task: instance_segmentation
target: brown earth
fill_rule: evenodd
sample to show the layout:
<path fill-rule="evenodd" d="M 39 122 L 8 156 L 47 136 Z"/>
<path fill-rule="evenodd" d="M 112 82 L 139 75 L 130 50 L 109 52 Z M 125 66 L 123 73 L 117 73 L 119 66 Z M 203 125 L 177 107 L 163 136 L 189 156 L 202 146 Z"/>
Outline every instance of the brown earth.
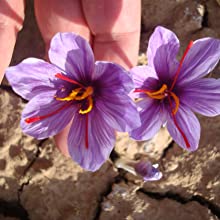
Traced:
<path fill-rule="evenodd" d="M 159 164 L 164 176 L 160 181 L 144 183 L 135 176 L 121 169 L 117 169 L 112 161 L 107 161 L 100 170 L 94 173 L 84 171 L 69 158 L 65 158 L 55 147 L 52 139 L 38 141 L 23 134 L 19 127 L 20 114 L 25 104 L 24 100 L 14 94 L 5 78 L 0 89 L 0 220 L 16 220 L 20 219 L 41 220 L 88 220 L 92 219 L 109 220 L 143 220 L 147 219 L 154 220 L 216 220 L 220 218 L 220 134 L 220 117 L 210 118 L 199 117 L 202 128 L 201 140 L 199 149 L 193 153 L 187 153 L 173 143 L 166 130 L 162 129 L 153 139 L 147 142 L 137 142 L 132 140 L 125 134 L 118 134 L 115 150 L 119 156 L 134 160 L 141 158 L 147 158 Z M 182 50 L 190 39 L 195 39 L 206 36 L 216 37 L 220 38 L 220 5 L 219 0 L 171 0 L 167 1 L 161 0 L 142 0 L 142 30 L 139 62 L 143 64 L 146 60 L 145 53 L 149 37 L 156 25 L 162 25 L 171 29 L 176 32 L 182 43 Z M 44 45 L 35 21 L 32 5 L 29 3 L 26 10 L 26 17 L 23 29 L 19 34 L 11 65 L 16 64 L 26 57 L 44 57 Z M 219 65 L 213 72 L 214 76 L 218 77 L 220 70 Z M 116 159 L 113 154 L 112 159 Z"/>

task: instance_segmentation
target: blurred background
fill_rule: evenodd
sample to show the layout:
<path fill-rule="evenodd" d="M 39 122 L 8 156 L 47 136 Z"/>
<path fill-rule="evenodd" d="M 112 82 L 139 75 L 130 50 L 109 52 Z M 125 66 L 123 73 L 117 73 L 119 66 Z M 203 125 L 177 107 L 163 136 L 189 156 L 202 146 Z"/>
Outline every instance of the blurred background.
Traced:
<path fill-rule="evenodd" d="M 166 129 L 162 129 L 152 140 L 145 142 L 137 142 L 130 140 L 126 134 L 118 134 L 117 142 L 112 157 L 113 161 L 117 155 L 136 160 L 143 158 L 148 159 L 155 163 L 159 163 L 160 170 L 165 174 L 160 181 L 143 183 L 142 180 L 120 169 L 117 169 L 111 161 L 107 161 L 100 170 L 94 173 L 84 171 L 70 159 L 63 156 L 56 148 L 52 139 L 39 141 L 23 134 L 19 126 L 20 116 L 22 110 L 25 105 L 24 101 L 13 92 L 5 78 L 0 88 L 0 220 L 93 220 L 97 219 L 104 220 L 147 220 L 216 220 L 220 218 L 220 116 L 212 118 L 198 117 L 201 123 L 202 131 L 199 149 L 193 153 L 187 153 L 175 144 L 167 133 Z M 141 38 L 139 64 L 146 64 L 146 58 L 145 54 L 149 37 L 157 25 L 165 26 L 175 32 L 179 38 L 182 52 L 189 41 L 208 36 L 220 39 L 220 0 L 142 0 Z M 44 58 L 44 44 L 35 20 L 33 6 L 33 1 L 26 1 L 26 14 L 23 28 L 19 33 L 11 65 L 15 65 L 27 57 Z M 217 79 L 220 75 L 220 65 L 210 74 Z"/>

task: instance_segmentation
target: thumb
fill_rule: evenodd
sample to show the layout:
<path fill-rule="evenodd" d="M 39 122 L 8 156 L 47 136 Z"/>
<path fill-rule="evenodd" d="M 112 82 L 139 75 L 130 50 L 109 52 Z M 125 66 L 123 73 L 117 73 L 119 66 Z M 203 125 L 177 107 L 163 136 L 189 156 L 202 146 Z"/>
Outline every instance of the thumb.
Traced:
<path fill-rule="evenodd" d="M 11 0 L 9 1 L 5 0 L 1 0 L 0 3 L 0 84 L 2 80 L 4 75 L 5 70 L 8 66 L 10 63 L 12 55 L 16 40 L 16 37 L 18 32 L 22 27 L 22 25 L 24 17 L 24 1 L 22 0 Z"/>

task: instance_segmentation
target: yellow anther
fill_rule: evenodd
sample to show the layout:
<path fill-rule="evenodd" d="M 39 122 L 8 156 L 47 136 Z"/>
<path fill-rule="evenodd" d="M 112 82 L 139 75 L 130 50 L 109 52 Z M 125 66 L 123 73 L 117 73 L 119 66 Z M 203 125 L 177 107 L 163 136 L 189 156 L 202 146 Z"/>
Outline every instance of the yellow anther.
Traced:
<path fill-rule="evenodd" d="M 176 108 L 172 109 L 173 114 L 176 114 L 178 110 L 180 104 L 179 99 L 175 94 L 176 93 L 170 92 L 169 95 L 170 93 L 170 97 L 171 95 L 175 103 L 175 107 Z"/>
<path fill-rule="evenodd" d="M 75 100 L 82 100 L 92 95 L 94 91 L 93 89 L 94 88 L 90 86 L 88 87 L 87 87 L 85 91 L 80 95 L 77 95 L 75 98 Z"/>
<path fill-rule="evenodd" d="M 81 88 L 79 88 L 72 90 L 72 91 L 68 96 L 63 98 L 56 97 L 55 96 L 56 100 L 63 101 L 70 101 L 74 100 L 78 93 L 80 92 Z"/>
<path fill-rule="evenodd" d="M 156 95 L 163 94 L 167 89 L 167 85 L 165 84 L 163 84 L 161 88 L 157 91 L 153 92 L 150 92 L 151 95 L 155 96 Z"/>
<path fill-rule="evenodd" d="M 166 84 L 163 84 L 160 89 L 154 92 L 148 91 L 144 89 L 138 89 L 140 88 L 135 89 L 135 92 L 142 92 L 146 94 L 148 96 L 153 99 L 162 100 L 167 97 L 168 97 L 169 100 L 171 100 L 170 97 L 172 97 L 175 103 L 175 107 L 173 108 L 171 105 L 172 110 L 171 108 L 173 114 L 175 115 L 177 112 L 179 108 L 180 103 L 179 99 L 176 95 L 175 93 L 171 92 L 168 88 Z M 172 102 L 171 103 L 172 105 Z"/>
<path fill-rule="evenodd" d="M 86 88 L 84 92 L 83 90 L 85 89 L 83 88 L 79 88 L 72 90 L 72 91 L 68 96 L 63 98 L 56 97 L 55 96 L 56 100 L 63 101 L 81 100 L 82 100 L 92 95 L 94 90 L 92 90 L 94 89 L 90 86 Z"/>
<path fill-rule="evenodd" d="M 93 106 L 93 100 L 91 96 L 89 96 L 87 100 L 88 100 L 88 108 L 84 110 L 80 109 L 79 112 L 80 114 L 84 114 L 88 113 L 92 110 Z"/>
<path fill-rule="evenodd" d="M 165 84 L 163 84 L 161 88 L 158 90 L 154 92 L 146 92 L 148 91 L 144 92 L 150 97 L 154 99 L 160 99 L 158 100 L 163 99 L 165 98 L 165 92 L 167 89 L 167 85 Z"/>
<path fill-rule="evenodd" d="M 72 90 L 72 91 L 67 97 L 61 98 L 55 96 L 56 100 L 63 101 L 71 101 L 75 100 L 85 102 L 81 100 L 85 100 L 88 104 L 88 106 L 86 110 L 80 109 L 79 112 L 80 114 L 84 114 L 88 113 L 92 110 L 93 106 L 93 100 L 92 96 L 94 91 L 93 89 L 94 88 L 90 86 L 86 87 L 87 88 L 82 87 Z"/>
<path fill-rule="evenodd" d="M 166 98 L 165 97 L 165 95 L 163 94 L 158 95 L 154 95 L 148 94 L 148 96 L 154 99 L 158 99 L 158 100 Z"/>

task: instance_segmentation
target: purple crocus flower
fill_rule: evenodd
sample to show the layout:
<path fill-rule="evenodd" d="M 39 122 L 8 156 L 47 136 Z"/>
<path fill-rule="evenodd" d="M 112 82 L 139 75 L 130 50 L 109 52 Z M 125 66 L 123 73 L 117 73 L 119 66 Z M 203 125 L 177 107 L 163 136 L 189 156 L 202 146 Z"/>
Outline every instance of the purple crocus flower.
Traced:
<path fill-rule="evenodd" d="M 144 181 L 153 181 L 158 180 L 162 178 L 162 173 L 156 168 L 158 168 L 158 164 L 156 164 L 152 165 L 152 163 L 148 161 L 143 161 L 143 160 L 135 164 L 134 168 L 136 173 L 144 179 Z"/>
<path fill-rule="evenodd" d="M 131 132 L 131 137 L 138 140 L 145 140 L 153 137 L 163 124 L 166 124 L 170 134 L 177 143 L 183 148 L 189 151 L 195 151 L 198 147 L 200 136 L 200 124 L 193 112 L 199 113 L 206 116 L 215 116 L 220 114 L 220 80 L 212 78 L 202 78 L 215 68 L 220 58 L 220 40 L 209 38 L 205 38 L 190 42 L 179 63 L 176 59 L 177 54 L 179 50 L 179 41 L 175 34 L 169 30 L 162 27 L 157 27 L 150 38 L 147 51 L 148 65 L 135 67 L 131 71 L 136 89 L 133 91 L 137 98 L 141 98 L 138 103 L 142 124 L 139 128 L 135 129 Z"/>
<path fill-rule="evenodd" d="M 140 125 L 140 118 L 135 106 L 128 94 L 133 87 L 133 82 L 124 69 L 118 65 L 108 62 L 95 62 L 93 53 L 89 44 L 81 37 L 72 33 L 59 33 L 54 36 L 51 42 L 49 53 L 49 58 L 52 64 L 46 62 L 42 60 L 33 58 L 26 59 L 18 65 L 7 69 L 6 75 L 14 91 L 29 101 L 22 114 L 21 122 L 21 126 L 24 132 L 38 139 L 43 139 L 55 135 L 61 131 L 71 122 L 71 127 L 68 136 L 68 149 L 72 158 L 85 169 L 93 171 L 97 170 L 109 156 L 115 141 L 115 130 L 127 132 Z"/>

